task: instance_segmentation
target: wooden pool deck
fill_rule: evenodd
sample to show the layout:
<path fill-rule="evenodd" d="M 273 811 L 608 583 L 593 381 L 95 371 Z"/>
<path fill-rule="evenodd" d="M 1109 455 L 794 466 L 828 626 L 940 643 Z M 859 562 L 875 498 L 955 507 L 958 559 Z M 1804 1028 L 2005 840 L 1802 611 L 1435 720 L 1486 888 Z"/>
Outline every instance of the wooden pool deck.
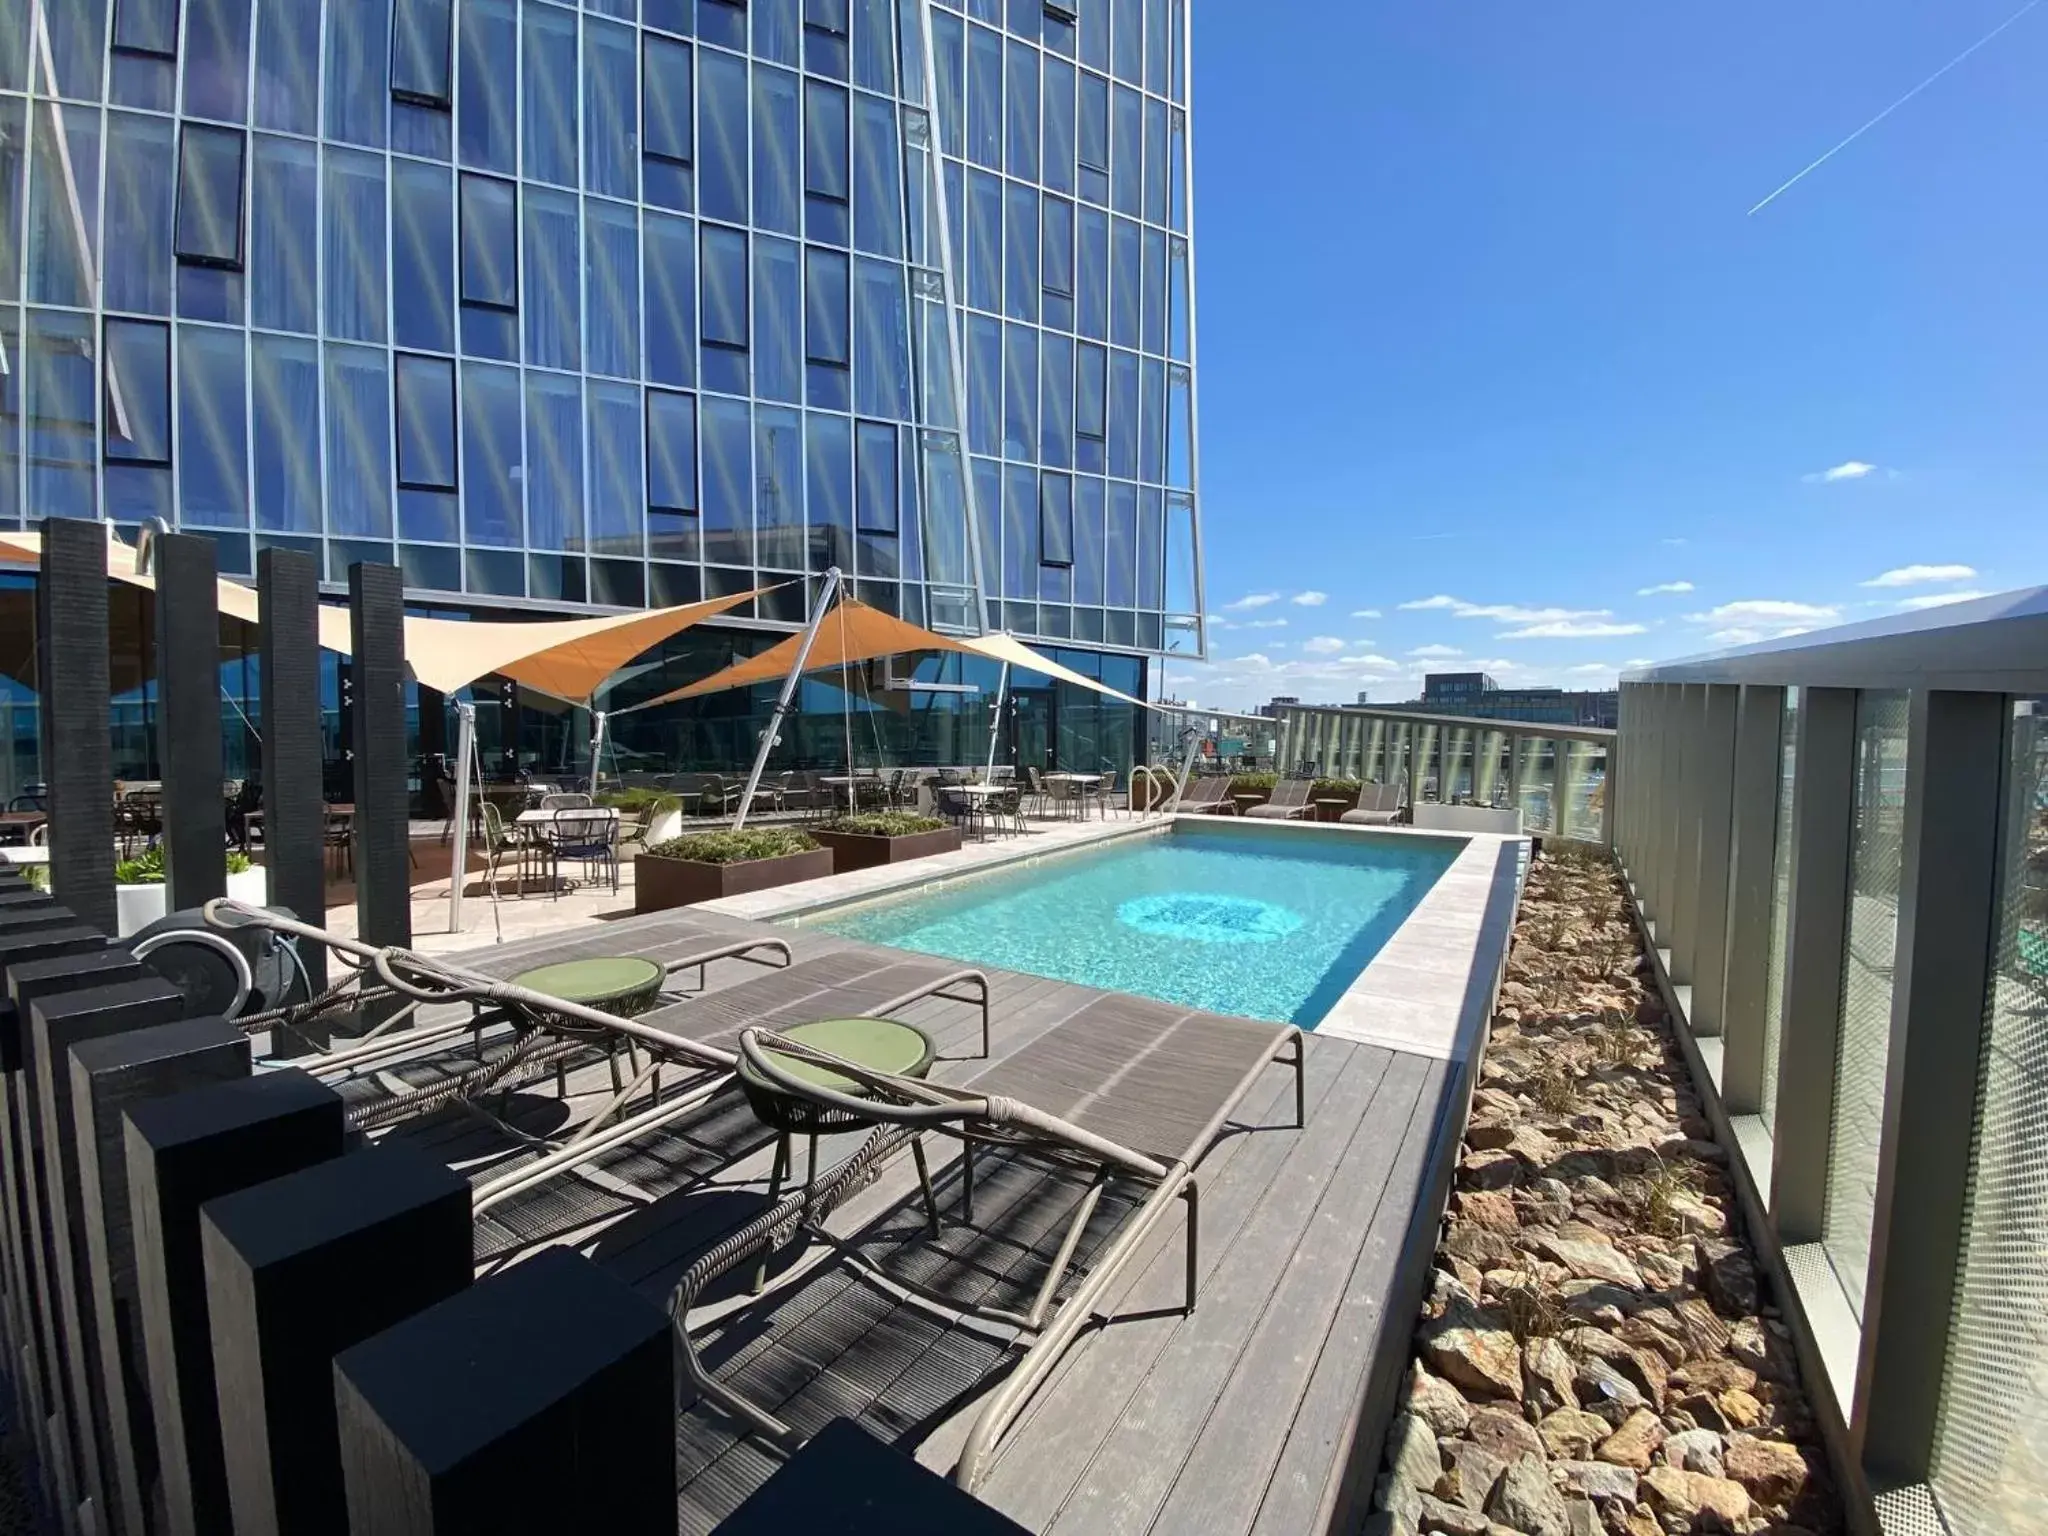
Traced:
<path fill-rule="evenodd" d="M 1183 1215 L 1177 1209 L 1124 1267 L 1084 1331 L 1008 1433 L 978 1496 L 1030 1529 L 1048 1532 L 1294 1533 L 1355 1530 L 1367 1510 L 1384 1420 L 1403 1365 L 1469 1092 L 1467 1062 L 1311 1034 L 1307 1042 L 1306 1126 L 1294 1128 L 1292 1070 L 1270 1067 L 1200 1167 L 1199 1306 L 1183 1314 Z M 983 1399 L 1019 1353 L 1008 1330 L 904 1302 L 827 1253 L 810 1271 L 704 1334 L 703 1353 L 718 1375 L 806 1431 L 844 1413 L 937 1471 L 950 1471 Z M 691 1258 L 763 1209 L 772 1140 L 730 1092 L 691 1117 L 478 1218 L 478 1265 L 490 1270 L 553 1243 L 573 1243 L 662 1306 Z M 946 1222 L 938 1242 L 928 1239 L 908 1159 L 899 1159 L 832 1218 L 834 1236 L 890 1273 L 961 1301 L 1029 1302 L 1083 1184 L 1020 1155 L 978 1160 L 973 1224 L 958 1221 L 957 1162 L 933 1166 Z M 686 955 L 730 935 L 771 934 L 788 940 L 797 960 L 863 946 L 817 933 L 685 910 L 594 925 L 461 957 L 496 974 L 584 954 Z M 778 1457 L 710 1406 L 693 1403 L 678 1416 L 679 1532 L 710 1531 L 777 1467 Z M 1102 994 L 1044 978 L 990 970 L 993 1059 L 1012 1053 Z M 475 1118 L 450 1110 L 399 1131 L 475 1177 L 497 1176 L 531 1155 Z M 942 1080 L 979 1071 L 977 1010 L 957 1002 L 926 999 L 901 1013 L 938 1041 Z M 609 1094 L 601 1065 L 570 1079 L 569 1116 L 587 1114 Z M 513 1110 L 545 1123 L 565 1113 L 551 1089 L 537 1085 Z M 1081 1249 L 1084 1262 L 1130 1209 L 1105 1200 Z M 711 965 L 710 991 L 760 973 L 743 960 Z M 1489 1000 L 1498 967 L 1473 983 Z M 852 1144 L 821 1149 L 827 1167 Z"/>

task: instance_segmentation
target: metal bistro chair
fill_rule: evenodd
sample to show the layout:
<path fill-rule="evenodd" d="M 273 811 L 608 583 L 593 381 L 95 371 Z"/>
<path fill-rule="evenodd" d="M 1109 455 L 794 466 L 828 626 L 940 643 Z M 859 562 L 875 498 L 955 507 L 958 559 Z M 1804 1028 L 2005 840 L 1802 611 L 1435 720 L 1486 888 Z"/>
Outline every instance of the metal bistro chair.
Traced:
<path fill-rule="evenodd" d="M 1022 800 L 1025 811 L 1042 816 L 1049 813 L 1050 791 L 1040 769 L 1027 765 L 1021 769 L 1023 784 Z M 1035 803 L 1035 811 L 1031 810 Z"/>
<path fill-rule="evenodd" d="M 541 797 L 539 809 L 550 811 L 591 809 L 594 803 L 591 794 L 580 792 L 557 792 L 545 794 Z"/>
<path fill-rule="evenodd" d="M 999 828 L 1021 836 L 1029 832 L 1022 808 L 1024 791 L 1020 785 L 1011 784 L 998 793 L 985 797 L 988 816 Z"/>
<path fill-rule="evenodd" d="M 485 799 L 479 806 L 482 829 L 482 850 L 486 856 L 485 884 L 495 900 L 501 869 L 508 857 L 517 857 L 519 873 L 519 895 L 525 895 L 525 876 L 527 856 L 534 851 L 534 840 L 526 836 L 526 829 L 515 824 L 508 827 L 499 806 Z"/>
<path fill-rule="evenodd" d="M 979 828 L 983 819 L 983 808 L 978 797 L 963 793 L 959 788 L 941 783 L 934 786 L 935 804 L 938 814 L 962 827 L 963 831 Z"/>
<path fill-rule="evenodd" d="M 1097 784 L 1081 786 L 1084 816 L 1088 805 L 1092 801 L 1101 819 L 1107 819 L 1117 790 L 1118 771 L 1112 767 L 1104 771 Z"/>
<path fill-rule="evenodd" d="M 571 809 L 557 812 L 544 829 L 554 869 L 558 872 L 563 861 L 575 861 L 582 864 L 586 873 L 594 866 L 608 875 L 611 889 L 616 892 L 619 887 L 618 833 L 619 820 L 615 812 L 607 810 Z M 559 881 L 550 879 L 551 892 L 559 895 Z"/>

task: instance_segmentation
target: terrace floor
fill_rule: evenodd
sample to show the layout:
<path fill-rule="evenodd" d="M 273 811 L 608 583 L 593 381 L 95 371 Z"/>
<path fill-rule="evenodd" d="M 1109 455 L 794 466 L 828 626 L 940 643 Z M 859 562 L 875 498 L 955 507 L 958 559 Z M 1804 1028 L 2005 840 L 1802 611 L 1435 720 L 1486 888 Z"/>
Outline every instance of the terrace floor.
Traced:
<path fill-rule="evenodd" d="M 1031 1529 L 1052 1532 L 1300 1532 L 1355 1528 L 1367 1507 L 1385 1414 L 1406 1351 L 1468 1091 L 1463 1061 L 1312 1034 L 1307 1041 L 1307 1126 L 1292 1127 L 1292 1071 L 1270 1068 L 1200 1167 L 1200 1305 L 1183 1314 L 1183 1218 L 1179 1206 L 1123 1269 L 1086 1330 L 1012 1427 L 978 1496 Z M 950 1471 L 985 1396 L 1018 1355 L 1004 1330 L 907 1304 L 828 1256 L 803 1279 L 720 1321 L 702 1348 L 718 1374 L 807 1431 L 843 1413 L 936 1470 Z M 572 1242 L 662 1306 L 689 1260 L 762 1209 L 772 1143 L 739 1098 L 727 1093 L 690 1119 L 478 1218 L 478 1264 L 487 1271 L 554 1242 Z M 960 1299 L 1011 1301 L 1034 1292 L 1082 1184 L 1073 1175 L 984 1153 L 977 1166 L 974 1224 L 958 1221 L 957 1163 L 934 1163 L 945 1228 L 929 1242 L 909 1163 L 901 1158 L 832 1218 L 834 1235 L 888 1271 Z M 498 974 L 584 953 L 678 956 L 744 933 L 786 937 L 798 959 L 867 945 L 694 909 L 590 924 L 466 954 L 469 963 Z M 700 1403 L 679 1417 L 680 1531 L 708 1532 L 775 1469 L 776 1455 Z M 992 971 L 992 1057 L 1002 1058 L 1101 995 L 1085 987 Z M 474 1177 L 499 1174 L 531 1155 L 476 1119 L 448 1111 L 400 1131 Z M 979 1071 L 977 1011 L 931 999 L 903 1012 L 938 1041 L 940 1079 Z M 572 1120 L 608 1097 L 602 1066 L 570 1079 Z M 1106 1200 L 1082 1247 L 1084 1263 L 1127 1211 Z M 563 1115 L 545 1084 L 517 1099 L 540 1122 Z M 712 991 L 758 973 L 743 961 L 717 961 L 708 972 Z M 852 1146 L 821 1149 L 827 1167 Z"/>

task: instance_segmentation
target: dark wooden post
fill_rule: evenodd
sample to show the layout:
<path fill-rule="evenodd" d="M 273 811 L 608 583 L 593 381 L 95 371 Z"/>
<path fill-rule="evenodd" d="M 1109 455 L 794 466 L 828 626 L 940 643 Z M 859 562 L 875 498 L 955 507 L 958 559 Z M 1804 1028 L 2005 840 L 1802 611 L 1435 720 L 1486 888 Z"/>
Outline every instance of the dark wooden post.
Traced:
<path fill-rule="evenodd" d="M 115 896 L 106 545 L 106 526 L 95 521 L 45 519 L 37 600 L 38 680 L 42 774 L 48 787 L 51 886 L 55 895 L 85 920 L 112 934 L 117 924 Z"/>
<path fill-rule="evenodd" d="M 162 1487 L 171 1536 L 209 1536 L 232 1529 L 208 1316 L 198 1210 L 204 1202 L 340 1155 L 344 1136 L 342 1101 L 332 1090 L 297 1070 L 284 1069 L 131 1105 L 126 1112 L 127 1167 L 149 1384 L 162 1470 Z"/>
<path fill-rule="evenodd" d="M 183 911 L 225 894 L 225 810 L 223 791 L 217 577 L 214 541 L 200 534 L 174 534 L 156 537 L 150 544 L 156 581 L 157 733 L 162 779 L 167 912 Z"/>
<path fill-rule="evenodd" d="M 464 1289 L 474 1276 L 470 1185 L 436 1159 L 402 1143 L 372 1147 L 213 1201 L 202 1210 L 202 1232 L 215 1363 L 235 1530 L 291 1536 L 349 1536 L 335 1408 L 333 1360 L 339 1352 Z"/>
<path fill-rule="evenodd" d="M 93 1313 L 97 1355 L 92 1364 L 106 1426 L 113 1508 L 122 1531 L 140 1531 L 160 1475 L 140 1317 L 140 1293 L 129 1199 L 123 1111 L 131 1104 L 250 1075 L 251 1047 L 242 1030 L 215 1017 L 185 1020 L 79 1042 L 69 1050 L 68 1078 L 86 1244 L 83 1261 L 91 1292 L 83 1302 Z"/>
<path fill-rule="evenodd" d="M 364 942 L 382 945 L 410 944 L 409 811 L 405 742 L 402 580 L 397 567 L 360 562 L 350 566 L 349 579 L 355 691 L 354 720 L 355 871 L 359 935 Z"/>
<path fill-rule="evenodd" d="M 344 1352 L 335 1360 L 335 1386 L 350 1529 L 388 1536 L 441 1536 L 478 1531 L 513 1533 L 600 1529 L 608 1536 L 672 1536 L 676 1522 L 672 1337 L 667 1316 L 629 1287 L 570 1249 L 551 1248 Z"/>
<path fill-rule="evenodd" d="M 324 781 L 318 629 L 318 566 L 312 558 L 296 551 L 266 549 L 258 556 L 264 833 L 270 900 L 310 923 L 325 926 L 325 856 Z M 298 951 L 315 994 L 326 988 L 326 947 L 308 944 Z M 312 1045 L 286 1031 L 273 1037 L 273 1054 L 292 1055 Z"/>

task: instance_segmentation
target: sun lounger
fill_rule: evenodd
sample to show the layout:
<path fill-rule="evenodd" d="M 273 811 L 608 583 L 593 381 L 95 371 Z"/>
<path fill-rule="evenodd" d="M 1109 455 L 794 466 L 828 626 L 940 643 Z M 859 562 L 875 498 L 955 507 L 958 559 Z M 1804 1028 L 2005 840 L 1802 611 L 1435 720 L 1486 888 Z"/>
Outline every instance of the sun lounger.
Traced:
<path fill-rule="evenodd" d="M 761 1029 L 742 1030 L 738 1043 L 748 1068 L 782 1092 L 877 1129 L 842 1163 L 714 1247 L 687 1271 L 671 1302 L 686 1376 L 703 1396 L 787 1452 L 804 1436 L 715 1377 L 691 1344 L 687 1320 L 698 1296 L 719 1277 L 777 1247 L 798 1227 L 818 1227 L 835 1207 L 871 1182 L 877 1168 L 925 1132 L 955 1137 L 963 1146 L 962 1219 L 971 1222 L 973 1152 L 990 1145 L 1032 1152 L 1090 1176 L 1034 1299 L 1023 1311 L 924 1297 L 926 1303 L 1019 1329 L 1029 1346 L 984 1405 L 953 1474 L 961 1487 L 976 1487 L 1005 1430 L 1089 1320 L 1104 1290 L 1180 1199 L 1186 1201 L 1186 1307 L 1194 1307 L 1197 1271 L 1196 1166 L 1269 1064 L 1295 1069 L 1295 1124 L 1303 1120 L 1303 1037 L 1297 1029 L 1207 1015 L 1144 999 L 1106 995 L 960 1087 L 878 1074 Z M 1061 1293 L 1087 1225 L 1113 1182 L 1143 1190 L 1124 1229 L 1106 1243 L 1068 1293 Z M 789 1069 L 794 1063 L 824 1067 L 859 1085 L 859 1095 L 837 1092 Z M 881 1276 L 916 1302 L 915 1286 Z M 999 1221 L 988 1238 L 1003 1241 Z"/>
<path fill-rule="evenodd" d="M 1193 780 L 1179 800 L 1176 809 L 1182 812 L 1201 814 L 1237 814 L 1237 806 L 1228 793 L 1232 780 L 1227 776 L 1207 776 Z"/>
<path fill-rule="evenodd" d="M 1390 825 L 1397 819 L 1400 806 L 1400 784 L 1369 783 L 1362 786 L 1357 807 L 1340 815 L 1340 822 L 1358 825 Z"/>
<path fill-rule="evenodd" d="M 1270 799 L 1266 803 L 1250 807 L 1244 814 L 1255 819 L 1292 819 L 1308 815 L 1314 810 L 1309 798 L 1314 781 L 1303 778 L 1293 778 L 1282 781 L 1275 786 Z"/>

